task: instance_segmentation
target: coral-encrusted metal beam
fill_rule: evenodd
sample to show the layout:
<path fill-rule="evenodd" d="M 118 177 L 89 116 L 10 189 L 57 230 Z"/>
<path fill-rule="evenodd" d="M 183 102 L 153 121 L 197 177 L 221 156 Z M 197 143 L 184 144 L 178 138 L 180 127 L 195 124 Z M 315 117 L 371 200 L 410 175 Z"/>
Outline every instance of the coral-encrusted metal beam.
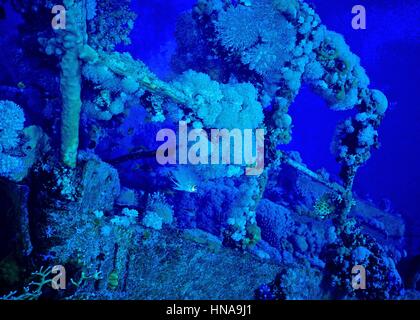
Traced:
<path fill-rule="evenodd" d="M 72 168 L 76 167 L 77 159 L 77 153 L 79 142 L 79 132 L 80 114 L 82 105 L 81 94 L 81 62 L 79 59 L 79 53 L 84 43 L 86 43 L 86 17 L 83 1 L 73 1 L 67 0 L 63 2 L 67 10 L 67 15 L 66 28 L 59 31 L 59 37 L 61 38 L 65 52 L 60 62 L 61 72 L 62 113 L 61 138 L 61 157 L 64 164 Z"/>

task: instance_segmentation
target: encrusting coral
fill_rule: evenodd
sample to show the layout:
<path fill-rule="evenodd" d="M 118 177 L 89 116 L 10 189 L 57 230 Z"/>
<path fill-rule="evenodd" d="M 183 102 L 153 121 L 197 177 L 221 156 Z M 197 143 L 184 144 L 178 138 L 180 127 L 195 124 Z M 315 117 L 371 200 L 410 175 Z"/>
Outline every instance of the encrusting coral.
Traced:
<path fill-rule="evenodd" d="M 0 176 L 18 182 L 22 181 L 28 175 L 29 171 L 36 161 L 45 153 L 49 150 L 49 146 L 48 139 L 40 127 L 35 126 L 31 126 L 24 128 L 25 117 L 22 108 L 11 101 L 0 101 L 0 122 L 1 126 L 0 133 Z"/>
<path fill-rule="evenodd" d="M 85 9 L 82 2 L 68 0 L 63 2 L 67 9 L 66 25 L 66 29 L 57 31 L 58 35 L 57 43 L 61 43 L 60 44 L 64 53 L 61 59 L 61 89 L 63 104 L 62 112 L 61 135 L 62 142 L 61 151 L 63 163 L 71 167 L 75 167 L 79 142 L 79 132 L 80 114 L 82 105 L 81 96 L 81 88 L 82 84 L 81 73 L 81 62 L 79 58 L 83 46 L 86 42 L 86 20 Z"/>
<path fill-rule="evenodd" d="M 52 228 L 35 235 L 48 241 L 40 250 L 73 265 L 81 274 L 74 297 L 96 289 L 111 295 L 125 292 L 139 242 L 144 246 L 157 242 L 156 235 L 177 224 L 189 230 L 203 230 L 213 234 L 207 237 L 204 231 L 187 232 L 188 237 L 206 243 L 220 236 L 224 245 L 251 252 L 260 259 L 271 259 L 283 263 L 308 259 L 307 263 L 281 272 L 274 281 L 259 288 L 255 295 L 261 299 L 307 298 L 319 294 L 309 289 L 297 292 L 307 284 L 304 280 L 296 290 L 287 290 L 286 285 L 304 276 L 306 280 L 315 275 L 308 286 L 319 286 L 320 271 L 310 271 L 310 265 L 327 272 L 331 282 L 343 276 L 336 267 L 350 263 L 358 246 L 369 249 L 369 265 L 374 265 L 378 284 L 386 273 L 396 274 L 395 268 L 379 245 L 359 233 L 349 216 L 356 203 L 352 188 L 358 170 L 370 157 L 372 148 L 378 147 L 378 129 L 388 107 L 387 99 L 380 91 L 369 88 L 369 80 L 357 56 L 353 54 L 341 35 L 328 30 L 310 5 L 303 1 L 267 0 L 238 1 L 216 0 L 198 0 L 194 8 L 180 19 L 177 30 L 178 48 L 172 60 L 178 73 L 169 81 L 160 80 L 145 64 L 128 53 L 113 51 L 119 43 L 128 43 L 135 16 L 129 9 L 129 1 L 97 1 L 65 0 L 67 29 L 37 35 L 39 43 L 45 53 L 56 59 L 60 74 L 61 110 L 61 166 L 47 161 L 33 168 L 43 182 L 35 200 L 44 205 L 39 214 Z M 154 173 L 152 178 L 139 183 L 156 182 L 156 190 L 138 193 L 121 186 L 120 173 L 94 153 L 103 133 L 115 125 L 121 134 L 124 118 L 139 109 L 147 115 L 136 118 L 136 125 L 147 131 L 146 123 L 171 125 L 175 122 L 191 123 L 195 129 L 265 129 L 265 168 L 260 176 L 244 176 L 240 165 L 170 167 L 164 174 Z M 291 142 L 293 122 L 289 109 L 303 84 L 307 84 L 326 101 L 333 111 L 356 110 L 355 114 L 337 127 L 333 148 L 337 161 L 342 165 L 341 182 L 330 181 L 328 175 L 311 171 L 295 153 L 282 151 L 281 146 Z M 22 166 L 19 145 L 26 134 L 26 142 L 40 153 L 45 153 L 46 137 L 38 127 L 24 128 L 24 112 L 12 101 L 0 101 L 0 176 L 16 181 L 22 180 L 36 161 L 32 154 L 23 175 L 15 177 L 16 168 Z M 266 199 L 267 194 L 281 192 L 269 177 L 285 167 L 317 184 L 321 194 L 310 207 L 306 218 L 292 214 L 292 207 Z M 398 296 L 400 287 L 399 278 L 394 276 L 384 284 L 392 289 L 386 298 Z M 360 298 L 383 297 L 383 292 L 375 287 Z M 326 263 L 319 258 L 323 250 L 319 233 L 329 246 L 325 251 Z M 150 154 L 142 149 L 132 152 L 145 158 Z M 343 259 L 331 257 L 337 250 Z M 93 146 L 86 149 L 86 137 Z M 179 201 L 173 201 L 173 194 L 179 195 Z M 300 197 L 289 190 L 289 197 Z M 306 223 L 303 219 L 314 219 L 314 223 Z M 344 297 L 349 292 L 338 292 Z"/>

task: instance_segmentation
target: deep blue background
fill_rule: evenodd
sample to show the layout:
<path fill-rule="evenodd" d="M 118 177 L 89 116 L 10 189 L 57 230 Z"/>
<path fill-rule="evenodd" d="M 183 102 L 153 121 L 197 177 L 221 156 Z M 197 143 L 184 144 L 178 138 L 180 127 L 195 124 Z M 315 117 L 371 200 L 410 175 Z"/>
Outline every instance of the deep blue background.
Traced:
<path fill-rule="evenodd" d="M 420 155 L 418 129 L 420 110 L 419 98 L 420 34 L 420 0 L 376 0 L 366 1 L 342 0 L 333 2 L 329 0 L 312 1 L 323 22 L 328 28 L 344 35 L 353 52 L 358 55 L 371 80 L 371 88 L 381 89 L 387 96 L 390 102 L 390 107 L 380 130 L 381 149 L 374 152 L 372 158 L 360 171 L 356 181 L 355 189 L 357 193 L 378 203 L 385 198 L 391 200 L 394 209 L 404 215 L 410 226 L 420 225 L 417 221 L 417 201 L 420 197 L 418 186 L 420 171 L 418 167 Z M 129 49 L 134 55 L 142 59 L 159 75 L 164 76 L 168 72 L 167 62 L 174 47 L 173 33 L 178 15 L 192 6 L 195 0 L 155 0 L 153 1 L 135 1 L 134 6 L 139 16 L 134 30 L 132 34 L 133 44 Z M 330 111 L 322 100 L 304 87 L 291 110 L 294 121 L 293 143 L 289 147 L 300 151 L 304 160 L 314 169 L 325 167 L 332 172 L 337 172 L 337 166 L 330 152 L 330 143 L 337 121 L 346 115 Z M 351 27 L 352 7 L 357 4 L 365 5 L 367 13 L 367 30 L 355 30 Z M 419 238 L 419 229 L 413 228 L 408 231 Z"/>

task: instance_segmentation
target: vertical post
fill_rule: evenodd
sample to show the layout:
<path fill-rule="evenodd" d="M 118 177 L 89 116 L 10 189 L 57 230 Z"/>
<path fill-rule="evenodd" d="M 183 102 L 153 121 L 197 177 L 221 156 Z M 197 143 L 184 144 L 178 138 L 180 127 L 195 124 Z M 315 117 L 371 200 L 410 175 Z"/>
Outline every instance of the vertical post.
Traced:
<path fill-rule="evenodd" d="M 60 63 L 61 71 L 61 81 L 60 85 L 61 89 L 63 105 L 61 119 L 61 157 L 64 164 L 72 168 L 76 167 L 77 161 L 77 154 L 79 142 L 79 132 L 80 114 L 82 105 L 81 96 L 81 62 L 79 59 L 80 50 L 86 41 L 86 15 L 83 1 L 71 0 L 65 0 L 64 5 L 67 11 L 66 27 L 63 31 L 63 46 L 66 51 Z"/>

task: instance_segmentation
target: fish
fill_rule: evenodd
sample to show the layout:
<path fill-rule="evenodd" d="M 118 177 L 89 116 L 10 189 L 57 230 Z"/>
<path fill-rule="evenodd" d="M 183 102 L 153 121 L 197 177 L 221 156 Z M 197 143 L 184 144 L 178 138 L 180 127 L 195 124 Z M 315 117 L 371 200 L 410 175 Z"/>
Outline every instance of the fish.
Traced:
<path fill-rule="evenodd" d="M 17 87 L 20 89 L 25 89 L 26 88 L 26 84 L 25 86 L 24 82 L 20 81 L 19 83 L 18 81 Z"/>

